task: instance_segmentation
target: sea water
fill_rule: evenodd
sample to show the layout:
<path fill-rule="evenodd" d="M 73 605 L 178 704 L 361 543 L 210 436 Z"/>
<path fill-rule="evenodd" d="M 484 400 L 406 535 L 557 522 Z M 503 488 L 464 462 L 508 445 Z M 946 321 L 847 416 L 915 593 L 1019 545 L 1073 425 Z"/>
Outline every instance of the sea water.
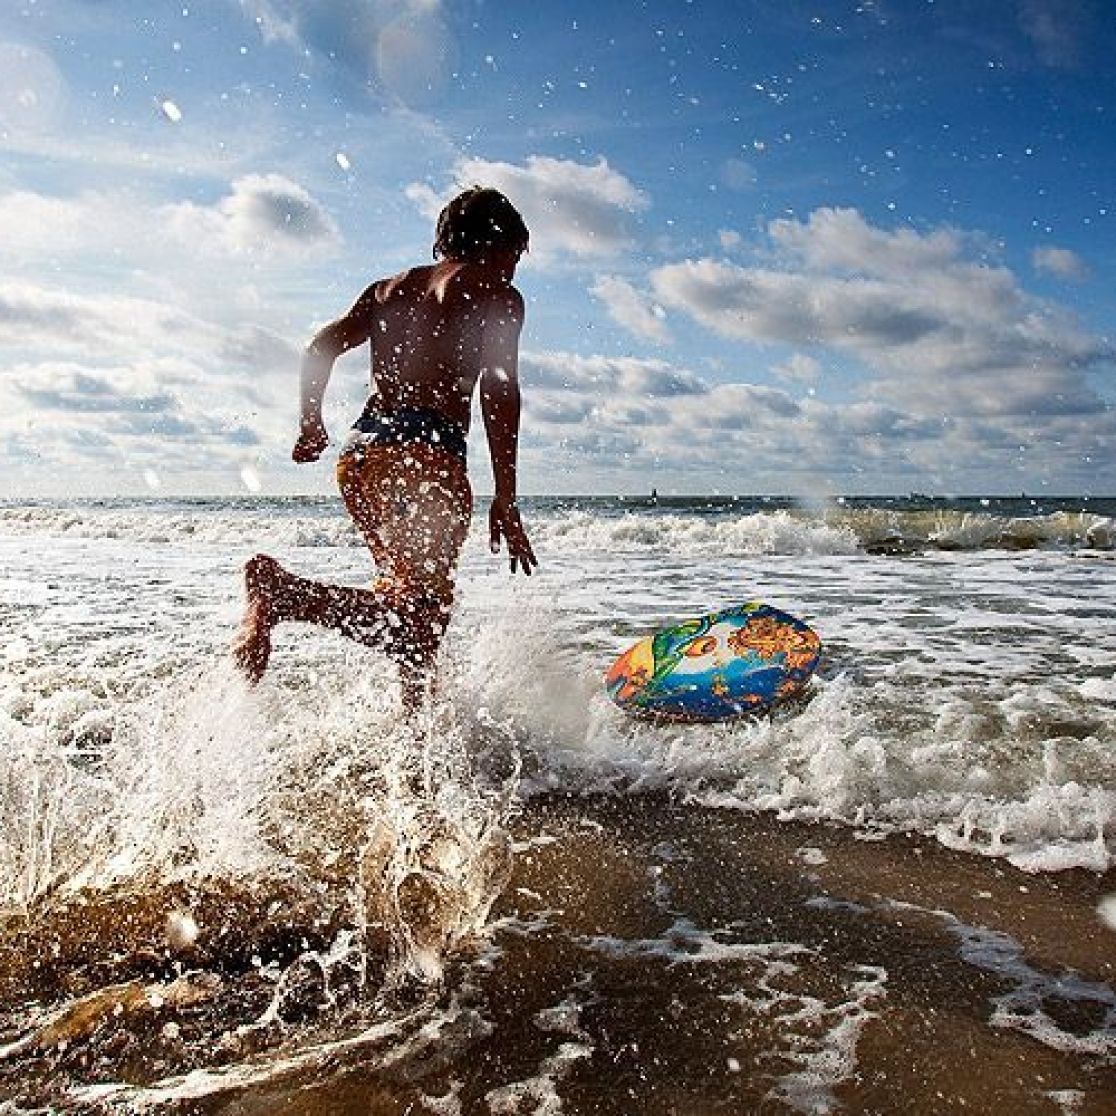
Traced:
<path fill-rule="evenodd" d="M 468 1053 L 499 1029 L 475 991 L 493 971 L 528 982 L 507 957 L 516 950 L 546 966 L 549 890 L 576 871 L 591 890 L 619 887 L 615 839 L 590 851 L 600 870 L 560 858 L 613 822 L 608 812 L 550 816 L 557 802 L 619 803 L 648 880 L 651 936 L 605 922 L 575 940 L 602 965 L 728 966 L 752 977 L 719 995 L 778 1036 L 799 1035 L 755 1095 L 794 1111 L 832 1110 L 850 1076 L 860 1035 L 887 992 L 887 970 L 870 959 L 843 970 L 837 991 L 794 986 L 795 974 L 821 948 L 806 935 L 732 941 L 678 905 L 678 863 L 710 881 L 724 867 L 695 851 L 692 818 L 757 822 L 776 844 L 801 823 L 823 823 L 842 848 L 912 838 L 1040 880 L 1068 870 L 1108 873 L 1116 845 L 1116 502 L 1097 499 L 847 499 L 806 507 L 789 499 L 528 499 L 523 510 L 541 568 L 518 581 L 488 551 L 480 512 L 462 561 L 457 610 L 447 636 L 437 701 L 412 724 L 401 721 L 397 679 L 388 660 L 331 632 L 281 627 L 267 678 L 253 690 L 232 671 L 226 651 L 242 607 L 240 566 L 264 550 L 301 575 L 360 585 L 372 574 L 368 556 L 336 500 L 295 498 L 8 501 L 0 506 L 0 901 L 8 919 L 1 1083 L 21 1104 L 199 1096 L 264 1080 L 316 1080 L 324 1054 L 354 1042 L 380 1066 L 352 1096 L 427 1103 L 432 1111 L 469 1111 Z M 713 726 L 654 725 L 626 719 L 603 694 L 600 676 L 620 650 L 658 625 L 757 598 L 808 621 L 824 640 L 825 658 L 804 699 L 767 717 Z M 537 1007 L 531 1033 L 558 1036 L 519 1079 L 492 1078 L 473 1099 L 488 1111 L 562 1111 L 563 1087 L 602 1051 L 585 1014 L 621 1002 L 584 984 Z M 1052 1024 L 1062 1048 L 1109 1063 L 1116 1054 L 1116 998 L 1095 980 L 1082 994 L 1097 1015 L 1083 1030 Z M 1017 956 L 991 933 L 930 906 L 922 915 L 963 963 Z M 442 1051 L 438 1089 L 389 1087 L 390 1065 Z M 801 910 L 891 918 L 894 908 L 814 891 Z M 828 857 L 811 843 L 790 849 L 807 878 Z M 657 815 L 684 850 L 644 832 Z M 554 873 L 529 887 L 533 863 L 549 855 Z M 529 914 L 508 904 L 522 892 L 540 898 Z M 1033 1014 L 1018 1033 L 1052 1035 Z M 735 1082 L 747 1056 L 721 1058 Z M 19 973 L 18 951 L 32 949 L 31 973 Z M 1061 1100 L 1090 1094 L 1078 1079 Z"/>

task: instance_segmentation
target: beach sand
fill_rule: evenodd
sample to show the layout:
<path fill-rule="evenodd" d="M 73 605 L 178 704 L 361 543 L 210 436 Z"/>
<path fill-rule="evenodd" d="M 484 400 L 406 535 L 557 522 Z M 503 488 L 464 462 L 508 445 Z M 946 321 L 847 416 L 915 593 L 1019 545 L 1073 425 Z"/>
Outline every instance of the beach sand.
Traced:
<path fill-rule="evenodd" d="M 996 861 L 951 852 L 925 839 L 859 840 L 846 829 L 673 804 L 661 798 L 556 798 L 532 801 L 518 825 L 521 846 L 512 883 L 495 912 L 500 962 L 474 977 L 476 1011 L 494 1027 L 440 1070 L 408 1065 L 393 1088 L 372 1087 L 360 1067 L 343 1071 L 296 1100 L 285 1090 L 242 1098 L 220 1112 L 406 1112 L 418 1095 L 455 1097 L 465 1111 L 543 1111 L 549 1095 L 568 1113 L 694 1113 L 771 1111 L 1097 1113 L 1116 1112 L 1116 934 L 1099 923 L 1095 907 L 1116 879 L 1078 871 L 1035 877 Z M 1045 1013 L 1014 1022 L 1009 1010 Z M 999 1020 L 996 1001 L 1010 1004 Z"/>
<path fill-rule="evenodd" d="M 1116 1112 L 1116 934 L 1099 920 L 1096 907 L 1116 879 L 1079 870 L 1031 876 L 1001 861 L 949 851 L 930 839 L 896 836 L 871 841 L 844 828 L 679 804 L 657 794 L 616 798 L 555 795 L 527 800 L 516 822 L 514 870 L 484 937 L 451 966 L 441 997 L 397 1015 L 393 1027 L 355 1039 L 352 1004 L 299 1033 L 297 1022 L 239 1062 L 254 1072 L 175 1079 L 175 1068 L 212 1068 L 234 1060 L 218 1039 L 266 1002 L 253 988 L 245 950 L 288 957 L 302 930 L 296 918 L 261 920 L 261 906 L 226 900 L 225 925 L 237 926 L 236 940 L 197 955 L 188 972 L 217 974 L 224 986 L 206 1002 L 163 1005 L 158 1012 L 111 1014 L 68 1049 L 10 1061 L 4 1096 L 57 1102 L 61 1075 L 109 1082 L 112 1069 L 153 1089 L 82 1094 L 93 1110 L 157 1102 L 182 1113 L 324 1114 L 447 1112 L 696 1113 L 769 1111 L 1095 1113 Z M 126 968 L 120 950 L 133 949 L 132 975 L 144 972 L 140 940 L 152 941 L 171 895 L 153 896 L 96 938 L 118 974 Z M 184 1058 L 165 1037 L 168 1020 L 187 1033 L 203 1021 L 211 1043 Z M 282 1051 L 316 1044 L 321 1054 L 284 1062 Z M 17 992 L 10 951 L 3 980 L 9 996 Z M 86 923 L 84 968 L 96 967 Z"/>

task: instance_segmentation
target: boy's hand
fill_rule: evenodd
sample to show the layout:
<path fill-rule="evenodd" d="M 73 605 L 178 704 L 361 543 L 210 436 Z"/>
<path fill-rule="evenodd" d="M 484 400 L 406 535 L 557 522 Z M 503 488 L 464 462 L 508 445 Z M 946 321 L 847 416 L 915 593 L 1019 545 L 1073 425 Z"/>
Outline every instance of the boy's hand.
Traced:
<path fill-rule="evenodd" d="M 501 538 L 506 541 L 511 570 L 514 575 L 519 564 L 526 575 L 531 576 L 533 567 L 537 567 L 538 562 L 533 552 L 522 524 L 516 504 L 496 497 L 491 506 L 489 516 L 490 538 L 490 548 L 493 554 L 499 553 Z"/>
<path fill-rule="evenodd" d="M 328 435 L 322 423 L 303 425 L 292 452 L 292 459 L 298 463 L 306 463 L 316 461 L 329 443 Z"/>

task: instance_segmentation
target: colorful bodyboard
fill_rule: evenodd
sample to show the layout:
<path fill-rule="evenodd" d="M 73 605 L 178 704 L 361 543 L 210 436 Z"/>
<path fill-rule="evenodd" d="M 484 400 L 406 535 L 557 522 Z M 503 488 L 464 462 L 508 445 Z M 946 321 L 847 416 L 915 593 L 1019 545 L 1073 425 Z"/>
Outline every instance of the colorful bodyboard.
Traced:
<path fill-rule="evenodd" d="M 808 625 L 788 614 L 756 600 L 673 625 L 643 639 L 621 654 L 604 677 L 608 694 L 621 709 L 635 714 L 680 721 L 719 721 L 763 711 L 800 692 L 819 663 L 821 639 Z"/>

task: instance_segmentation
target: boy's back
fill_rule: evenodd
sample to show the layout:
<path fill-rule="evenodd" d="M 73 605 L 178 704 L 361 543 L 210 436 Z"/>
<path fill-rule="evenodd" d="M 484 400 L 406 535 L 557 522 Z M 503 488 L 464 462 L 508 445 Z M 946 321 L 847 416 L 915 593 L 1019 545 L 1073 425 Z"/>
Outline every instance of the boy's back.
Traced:
<path fill-rule="evenodd" d="M 358 302 L 352 313 L 370 316 L 366 327 L 372 344 L 372 371 L 378 408 L 387 411 L 408 407 L 433 409 L 468 430 L 470 416 L 470 401 L 478 378 L 488 365 L 497 369 L 513 355 L 500 341 L 509 326 L 522 322 L 523 306 L 521 295 L 502 273 L 467 262 L 451 260 L 408 270 L 373 284 Z"/>

